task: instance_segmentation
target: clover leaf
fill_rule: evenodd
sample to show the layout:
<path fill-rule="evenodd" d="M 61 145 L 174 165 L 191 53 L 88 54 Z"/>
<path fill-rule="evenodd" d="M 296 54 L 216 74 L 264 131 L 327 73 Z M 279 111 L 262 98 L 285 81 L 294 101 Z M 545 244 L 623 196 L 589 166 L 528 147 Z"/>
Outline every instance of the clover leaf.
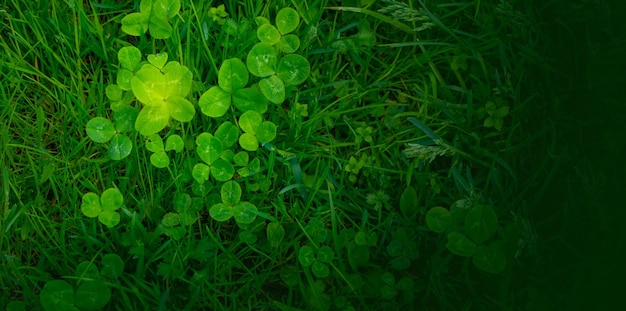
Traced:
<path fill-rule="evenodd" d="M 273 123 L 269 121 L 262 121 L 262 116 L 258 113 L 254 111 L 247 111 L 240 116 L 239 121 L 239 126 L 244 132 L 239 139 L 239 143 L 242 148 L 248 151 L 257 151 L 259 143 L 264 143 L 272 141 L 275 138 L 277 129 Z"/>
<path fill-rule="evenodd" d="M 209 174 L 219 181 L 226 181 L 232 178 L 234 174 L 234 167 L 227 161 L 221 158 L 224 150 L 223 144 L 220 139 L 208 133 L 201 133 L 196 140 L 197 148 L 197 152 L 200 157 L 207 165 L 200 163 L 195 165 L 192 173 L 195 179 L 200 183 L 207 179 Z"/>
<path fill-rule="evenodd" d="M 132 13 L 124 17 L 121 22 L 122 24 L 122 30 L 129 35 L 138 36 L 145 33 L 149 30 L 152 37 L 159 39 L 165 39 L 170 37 L 173 29 L 169 23 L 169 19 L 178 13 L 181 5 L 179 0 L 142 0 L 140 4 L 140 12 L 136 13 Z"/>
<path fill-rule="evenodd" d="M 489 115 L 484 122 L 484 127 L 493 127 L 500 132 L 504 123 L 504 118 L 508 115 L 509 111 L 509 106 L 503 106 L 498 108 L 495 103 L 490 101 L 486 103 L 485 108 Z"/>
<path fill-rule="evenodd" d="M 256 206 L 251 203 L 241 201 L 241 196 L 242 192 L 241 187 L 236 181 L 231 180 L 224 183 L 221 188 L 221 203 L 214 204 L 209 210 L 209 212 L 212 218 L 218 221 L 226 221 L 233 217 L 234 217 L 237 223 L 242 224 L 251 224 L 256 218 L 257 210 Z"/>
<path fill-rule="evenodd" d="M 92 192 L 87 193 L 83 195 L 81 209 L 84 215 L 90 218 L 98 217 L 98 220 L 105 225 L 110 228 L 118 224 L 120 220 L 120 214 L 115 211 L 123 205 L 123 197 L 117 188 L 109 188 L 102 193 L 101 197 Z"/>
<path fill-rule="evenodd" d="M 280 78 L 275 75 L 272 75 L 259 81 L 259 87 L 264 95 L 272 102 L 276 104 L 281 104 L 285 99 L 285 86 L 284 82 Z"/>
<path fill-rule="evenodd" d="M 143 103 L 144 107 L 139 113 L 135 123 L 135 127 L 142 135 L 147 136 L 157 133 L 165 128 L 171 117 L 182 122 L 187 122 L 191 120 L 195 114 L 195 110 L 191 102 L 184 98 L 191 91 L 192 73 L 187 67 L 181 65 L 177 62 L 172 61 L 166 64 L 161 70 L 152 64 L 146 64 L 137 71 L 131 81 L 132 90 L 139 101 Z M 159 65 L 162 60 L 153 58 L 153 62 Z"/>
<path fill-rule="evenodd" d="M 255 44 L 248 54 L 247 61 L 247 66 L 250 73 L 258 77 L 266 77 L 275 73 L 275 70 L 278 58 L 278 54 L 272 45 L 264 42 L 259 43 Z"/>
<path fill-rule="evenodd" d="M 276 26 L 280 32 L 280 33 L 284 35 L 289 33 L 295 30 L 299 24 L 300 18 L 299 14 L 295 9 L 286 7 L 282 9 L 277 13 L 276 20 Z"/>
<path fill-rule="evenodd" d="M 40 294 L 40 301 L 45 310 L 49 311 L 56 310 L 79 310 L 74 305 L 74 291 L 71 285 L 65 281 L 61 280 L 54 280 L 46 282 Z"/>
<path fill-rule="evenodd" d="M 465 220 L 465 229 L 466 231 L 473 241 L 480 244 L 486 241 L 494 235 L 498 227 L 497 217 L 494 211 L 490 206 L 482 205 L 476 205 L 467 213 Z"/>
<path fill-rule="evenodd" d="M 284 81 L 286 85 L 297 85 L 303 83 L 307 79 L 310 74 L 310 65 L 308 61 L 303 56 L 296 54 L 289 54 L 280 59 L 276 71 L 278 77 Z"/>

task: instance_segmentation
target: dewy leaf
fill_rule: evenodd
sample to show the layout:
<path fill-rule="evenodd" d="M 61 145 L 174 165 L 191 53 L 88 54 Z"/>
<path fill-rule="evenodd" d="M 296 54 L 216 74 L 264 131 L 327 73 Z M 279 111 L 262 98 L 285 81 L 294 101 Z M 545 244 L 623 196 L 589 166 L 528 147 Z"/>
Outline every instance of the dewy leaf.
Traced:
<path fill-rule="evenodd" d="M 74 307 L 74 291 L 71 285 L 65 281 L 61 280 L 54 280 L 46 282 L 40 294 L 40 301 L 45 310 L 60 310 L 79 310 Z"/>
<path fill-rule="evenodd" d="M 256 128 L 262 123 L 262 116 L 258 113 L 255 111 L 247 111 L 240 116 L 239 121 L 239 125 L 242 130 L 247 133 L 253 134 L 253 136 L 256 132 Z"/>
<path fill-rule="evenodd" d="M 259 85 L 260 89 L 265 96 L 272 102 L 276 104 L 281 104 L 285 99 L 285 86 L 282 80 L 275 75 L 272 75 L 259 81 Z"/>
<path fill-rule="evenodd" d="M 110 158 L 117 161 L 129 156 L 132 149 L 132 143 L 129 137 L 123 134 L 117 134 L 113 136 L 110 142 L 109 149 L 108 153 Z"/>
<path fill-rule="evenodd" d="M 277 60 L 277 53 L 273 46 L 269 44 L 261 42 L 254 45 L 248 54 L 247 59 L 247 66 L 250 73 L 258 77 L 265 77 L 274 74 L 276 66 Z"/>
<path fill-rule="evenodd" d="M 245 88 L 237 91 L 233 94 L 232 100 L 235 107 L 241 112 L 246 112 L 252 110 L 262 114 L 267 111 L 267 98 L 262 94 L 256 90 L 251 88 Z"/>
<path fill-rule="evenodd" d="M 282 9 L 277 13 L 276 20 L 276 25 L 281 34 L 285 35 L 291 32 L 296 29 L 299 23 L 300 18 L 298 12 L 292 8 L 287 7 Z"/>
<path fill-rule="evenodd" d="M 237 58 L 232 58 L 224 61 L 222 65 L 219 70 L 218 77 L 218 83 L 221 89 L 229 93 L 232 93 L 236 91 L 245 87 L 248 82 L 249 78 L 247 68 L 241 60 Z"/>
<path fill-rule="evenodd" d="M 102 209 L 100 203 L 100 199 L 98 195 L 92 192 L 90 192 L 83 195 L 82 200 L 81 210 L 86 217 L 92 218 L 96 217 L 101 213 Z"/>
<path fill-rule="evenodd" d="M 270 24 L 264 24 L 259 27 L 257 31 L 257 36 L 260 41 L 268 44 L 273 45 L 279 42 L 281 38 L 281 35 L 278 29 L 274 26 Z"/>
<path fill-rule="evenodd" d="M 74 296 L 76 306 L 83 310 L 97 310 L 101 309 L 108 303 L 111 298 L 111 291 L 105 283 L 101 280 L 94 280 L 92 281 L 88 281 L 82 282 L 80 286 L 78 287 Z"/>
<path fill-rule="evenodd" d="M 204 114 L 210 117 L 217 118 L 223 116 L 227 112 L 230 107 L 231 103 L 231 94 L 225 91 L 218 86 L 213 86 L 202 95 L 199 100 L 198 103 L 203 113 Z"/>
<path fill-rule="evenodd" d="M 250 224 L 256 219 L 256 215 L 257 207 L 249 202 L 240 202 L 233 207 L 233 215 L 237 223 L 242 224 Z"/>
<path fill-rule="evenodd" d="M 141 61 L 141 53 L 139 49 L 133 46 L 128 46 L 126 47 L 122 47 L 118 52 L 118 60 L 120 64 L 120 67 L 131 71 L 134 71 L 137 66 Z M 121 93 L 120 96 L 121 99 Z"/>
<path fill-rule="evenodd" d="M 466 257 L 473 256 L 476 251 L 476 244 L 464 235 L 460 233 L 456 232 L 450 232 L 448 236 L 447 248 L 453 253 L 457 255 Z"/>
<path fill-rule="evenodd" d="M 139 131 L 142 135 L 146 136 L 157 133 L 164 129 L 168 123 L 170 116 L 169 111 L 165 105 L 153 105 L 149 106 L 145 106 L 139 113 L 135 123 L 135 129 Z"/>
<path fill-rule="evenodd" d="M 105 118 L 100 117 L 96 117 L 87 122 L 86 127 L 86 131 L 89 138 L 95 142 L 100 143 L 105 143 L 109 141 L 115 134 L 115 129 L 111 121 Z"/>
<path fill-rule="evenodd" d="M 236 181 L 232 180 L 224 183 L 221 188 L 221 197 L 223 203 L 229 206 L 233 206 L 240 202 L 242 191 L 240 185 Z"/>
<path fill-rule="evenodd" d="M 256 151 L 258 148 L 259 143 L 255 135 L 248 133 L 243 133 L 239 138 L 239 143 L 241 147 L 245 150 L 250 151 Z"/>
<path fill-rule="evenodd" d="M 310 266 L 315 262 L 315 258 L 313 249 L 310 246 L 306 245 L 302 247 L 301 247 L 299 251 L 298 257 L 299 261 L 302 265 L 306 267 Z"/>
<path fill-rule="evenodd" d="M 103 210 L 107 210 L 114 211 L 118 209 L 122 206 L 123 202 L 123 196 L 117 188 L 110 188 L 105 190 L 102 194 L 100 199 Z"/>
<path fill-rule="evenodd" d="M 310 73 L 310 65 L 308 61 L 303 56 L 296 54 L 288 54 L 283 57 L 278 63 L 276 72 L 279 78 L 283 80 L 286 85 L 297 85 L 303 83 L 308 77 Z"/>
<path fill-rule="evenodd" d="M 494 211 L 490 206 L 484 205 L 475 205 L 468 213 L 465 220 L 465 227 L 466 231 L 473 241 L 480 244 L 488 240 L 496 232 L 498 223 L 497 221 L 497 217 Z"/>
<path fill-rule="evenodd" d="M 265 121 L 259 125 L 256 130 L 256 136 L 260 144 L 261 143 L 265 143 L 273 141 L 276 136 L 277 130 L 277 128 L 275 124 L 269 121 Z"/>

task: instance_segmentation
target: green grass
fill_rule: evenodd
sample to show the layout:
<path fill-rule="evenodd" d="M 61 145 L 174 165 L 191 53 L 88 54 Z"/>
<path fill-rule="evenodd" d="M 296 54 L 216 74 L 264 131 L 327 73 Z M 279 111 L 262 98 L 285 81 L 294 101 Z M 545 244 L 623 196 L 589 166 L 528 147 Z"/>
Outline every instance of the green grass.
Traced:
<path fill-rule="evenodd" d="M 543 18 L 550 17 L 552 7 L 527 1 L 436 3 L 408 0 L 403 10 L 379 11 L 391 1 L 273 1 L 225 1 L 225 10 L 234 21 L 250 21 L 257 15 L 272 19 L 281 7 L 295 7 L 304 18 L 297 31 L 302 43 L 300 52 L 311 64 L 311 75 L 280 105 L 271 104 L 264 117 L 278 126 L 277 139 L 250 155 L 261 159 L 260 173 L 237 179 L 243 189 L 242 201 L 250 202 L 284 228 L 284 236 L 276 248 L 266 235 L 268 221 L 259 217 L 250 225 L 215 221 L 208 209 L 220 200 L 221 183 L 207 182 L 202 196 L 190 173 L 198 158 L 194 150 L 170 155 L 172 163 L 167 169 L 155 169 L 139 132 L 129 132 L 134 151 L 120 162 L 107 159 L 107 146 L 91 141 L 84 127 L 93 117 L 112 117 L 105 87 L 116 82 L 118 49 L 132 44 L 146 54 L 163 52 L 190 69 L 194 78 L 189 99 L 197 109 L 193 120 L 164 131 L 180 134 L 192 148 L 199 132 L 213 132 L 222 120 L 236 121 L 234 112 L 216 120 L 201 114 L 197 99 L 217 81 L 217 72 L 226 58 L 245 58 L 257 38 L 250 32 L 230 37 L 219 25 L 207 26 L 209 9 L 218 2 L 182 1 L 182 11 L 172 19 L 174 34 L 164 41 L 127 35 L 119 27 L 123 17 L 136 11 L 140 1 L 65 2 L 55 1 L 4 1 L 0 8 L 0 103 L 1 140 L 0 247 L 0 308 L 35 310 L 47 308 L 39 299 L 46 283 L 62 279 L 76 288 L 93 281 L 76 272 L 82 261 L 98 265 L 112 296 L 105 310 L 169 309 L 370 310 L 398 310 L 417 307 L 441 310 L 547 310 L 561 307 L 569 294 L 584 293 L 582 283 L 596 276 L 588 274 L 572 290 L 555 295 L 548 287 L 578 270 L 577 263 L 598 264 L 577 249 L 571 234 L 584 223 L 557 224 L 563 219 L 585 213 L 582 202 L 549 200 L 558 179 L 571 197 L 585 188 L 590 203 L 602 201 L 594 186 L 615 180 L 596 171 L 590 159 L 564 174 L 578 155 L 560 128 L 577 117 L 561 113 L 570 98 L 566 71 L 553 61 L 548 38 L 566 36 L 548 32 Z M 499 273 L 488 273 L 473 265 L 471 258 L 454 255 L 446 246 L 447 235 L 433 232 L 425 220 L 432 207 L 450 208 L 453 204 L 488 205 L 498 217 L 496 238 L 505 244 L 506 267 Z M 98 193 L 116 186 L 124 196 L 120 223 L 111 229 L 80 212 L 85 192 Z M 162 217 L 174 211 L 177 194 L 191 194 L 203 205 L 180 239 L 169 237 Z M 328 277 L 317 277 L 312 268 L 303 264 L 301 250 L 310 247 L 318 255 L 327 246 L 335 257 L 327 263 Z M 435 139 L 446 155 L 409 157 L 405 151 L 412 143 L 432 144 Z M 485 126 L 487 101 L 508 109 L 500 129 Z M 123 273 L 115 278 L 105 272 L 101 260 L 105 254 L 117 254 L 124 262 Z M 606 56 L 618 60 L 621 43 L 616 41 L 605 49 Z M 543 214 L 541 207 L 546 202 L 568 206 Z M 597 213 L 597 221 L 610 225 L 610 214 Z M 604 137 L 610 145 L 617 145 L 607 130 Z M 582 122 L 573 127 L 595 126 Z"/>

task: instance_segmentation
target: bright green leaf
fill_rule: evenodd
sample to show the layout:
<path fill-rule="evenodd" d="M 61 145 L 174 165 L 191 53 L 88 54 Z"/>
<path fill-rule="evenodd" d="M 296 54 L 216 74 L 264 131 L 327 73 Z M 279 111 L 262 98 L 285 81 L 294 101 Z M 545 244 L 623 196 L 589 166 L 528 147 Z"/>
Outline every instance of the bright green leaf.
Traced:
<path fill-rule="evenodd" d="M 101 204 L 100 203 L 100 199 L 98 195 L 92 192 L 90 192 L 83 195 L 82 200 L 81 210 L 85 216 L 90 217 L 88 218 L 93 218 L 98 216 L 102 210 Z"/>
<path fill-rule="evenodd" d="M 235 170 L 231 163 L 225 160 L 220 158 L 213 162 L 210 169 L 211 176 L 218 181 L 226 181 L 231 179 L 234 175 Z"/>
<path fill-rule="evenodd" d="M 248 82 L 249 78 L 247 68 L 241 60 L 237 58 L 232 58 L 224 61 L 222 65 L 219 70 L 218 77 L 218 83 L 222 90 L 229 93 L 232 93 L 236 91 L 245 87 Z"/>
<path fill-rule="evenodd" d="M 269 121 L 265 121 L 259 125 L 256 129 L 256 136 L 259 142 L 261 143 L 265 143 L 273 141 L 276 136 L 277 132 L 277 128 L 275 124 Z"/>
<path fill-rule="evenodd" d="M 278 43 L 281 38 L 281 34 L 280 33 L 276 27 L 270 24 L 262 24 L 257 30 L 257 36 L 260 41 L 271 45 Z"/>
<path fill-rule="evenodd" d="M 234 160 L 235 165 L 240 166 L 245 166 L 248 164 L 249 160 L 249 155 L 247 152 L 243 151 L 241 151 L 234 155 L 233 162 Z"/>
<path fill-rule="evenodd" d="M 170 160 L 166 152 L 162 150 L 154 153 L 150 156 L 150 160 L 151 164 L 157 168 L 164 168 L 168 166 L 170 162 Z"/>
<path fill-rule="evenodd" d="M 152 54 L 148 55 L 147 58 L 148 62 L 154 66 L 159 69 L 163 68 L 167 62 L 168 58 L 168 54 L 165 52 L 160 52 L 162 53 Z"/>
<path fill-rule="evenodd" d="M 248 133 L 243 133 L 239 138 L 239 143 L 241 147 L 245 150 L 250 151 L 255 151 L 259 148 L 259 143 L 255 135 Z"/>
<path fill-rule="evenodd" d="M 121 207 L 123 203 L 123 196 L 117 188 L 108 188 L 102 193 L 100 201 L 102 206 L 103 210 L 107 210 L 114 211 Z"/>
<path fill-rule="evenodd" d="M 112 122 L 105 118 L 100 117 L 96 117 L 88 121 L 86 125 L 86 131 L 89 138 L 95 142 L 100 143 L 106 143 L 114 136 L 116 132 Z"/>
<path fill-rule="evenodd" d="M 105 93 L 108 99 L 112 101 L 118 101 L 122 99 L 123 90 L 117 85 L 113 84 L 112 85 L 108 85 L 105 90 Z"/>
<path fill-rule="evenodd" d="M 221 197 L 223 203 L 229 206 L 233 206 L 240 202 L 242 191 L 240 185 L 235 181 L 231 180 L 224 183 L 221 188 Z"/>
<path fill-rule="evenodd" d="M 285 35 L 295 30 L 299 23 L 300 17 L 297 11 L 292 8 L 287 7 L 282 9 L 277 13 L 276 18 L 276 25 L 281 34 Z"/>
<path fill-rule="evenodd" d="M 247 133 L 254 134 L 256 133 L 256 129 L 262 122 L 262 116 L 258 113 L 255 111 L 247 111 L 240 116 L 239 121 L 239 125 L 242 130 Z"/>
<path fill-rule="evenodd" d="M 210 167 L 204 164 L 200 163 L 198 163 L 193 167 L 192 172 L 192 177 L 200 184 L 204 183 L 209 178 L 210 174 Z"/>
<path fill-rule="evenodd" d="M 110 228 L 114 227 L 116 225 L 120 222 L 120 214 L 116 212 L 109 210 L 103 210 L 98 216 L 98 220 L 103 224 Z"/>
<path fill-rule="evenodd" d="M 276 51 L 272 45 L 262 42 L 255 44 L 248 54 L 247 59 L 247 66 L 250 73 L 258 77 L 265 77 L 274 74 L 276 66 L 278 56 Z"/>
<path fill-rule="evenodd" d="M 140 13 L 132 13 L 125 16 L 121 21 L 122 27 L 122 31 L 130 35 L 135 36 L 139 36 L 144 33 L 148 30 L 149 22 L 149 15 L 144 14 Z"/>
<path fill-rule="evenodd" d="M 256 215 L 257 207 L 251 203 L 247 202 L 240 202 L 233 207 L 233 215 L 237 223 L 242 224 L 250 224 L 256 219 Z"/>
<path fill-rule="evenodd" d="M 206 163 L 210 165 L 218 159 L 221 155 L 223 151 L 223 147 L 222 142 L 211 134 L 207 133 L 201 133 L 196 139 L 197 150 L 196 150 L 201 159 Z"/>
<path fill-rule="evenodd" d="M 226 221 L 230 219 L 233 215 L 233 211 L 232 207 L 222 203 L 219 203 L 214 205 L 209 209 L 210 216 L 215 220 L 218 221 Z"/>
<path fill-rule="evenodd" d="M 231 94 L 225 91 L 218 86 L 213 86 L 202 95 L 199 100 L 198 104 L 204 114 L 210 117 L 217 118 L 223 116 L 228 110 L 231 104 Z"/>
<path fill-rule="evenodd" d="M 229 148 L 236 143 L 239 136 L 239 128 L 230 122 L 223 122 L 218 128 L 215 132 L 215 136 L 222 142 L 224 148 Z"/>
<path fill-rule="evenodd" d="M 285 86 L 282 80 L 275 75 L 272 75 L 259 81 L 259 87 L 262 93 L 272 102 L 276 104 L 281 104 L 285 99 Z"/>
<path fill-rule="evenodd" d="M 195 113 L 195 110 L 193 106 L 190 101 L 182 97 L 176 96 L 170 96 L 167 101 L 167 105 L 172 118 L 179 121 L 184 122 L 188 122 L 192 120 Z"/>
<path fill-rule="evenodd" d="M 232 101 L 234 106 L 241 112 L 246 112 L 251 110 L 255 111 L 260 114 L 266 113 L 268 104 L 268 100 L 263 94 L 256 90 L 251 88 L 245 88 L 237 91 L 233 94 Z"/>
<path fill-rule="evenodd" d="M 114 160 L 120 160 L 128 156 L 132 150 L 132 143 L 129 137 L 123 134 L 115 134 L 111 140 L 109 146 L 109 157 Z"/>
<path fill-rule="evenodd" d="M 118 52 L 118 60 L 121 68 L 126 69 L 130 71 L 134 71 L 137 66 L 141 61 L 141 51 L 137 48 L 133 46 L 128 46 L 120 48 Z"/>
<path fill-rule="evenodd" d="M 173 150 L 178 153 L 182 152 L 184 148 L 184 142 L 182 138 L 178 135 L 174 134 L 167 138 L 165 147 L 165 151 L 169 151 Z"/>
<path fill-rule="evenodd" d="M 145 142 L 145 146 L 149 151 L 154 152 L 162 151 L 164 150 L 164 146 L 163 141 L 160 135 L 156 134 L 153 134 L 148 136 Z"/>
<path fill-rule="evenodd" d="M 308 61 L 303 56 L 296 54 L 289 54 L 282 57 L 278 64 L 276 71 L 278 77 L 284 81 L 285 85 L 297 85 L 303 83 L 308 77 L 310 73 L 310 65 Z"/>
<path fill-rule="evenodd" d="M 287 54 L 296 52 L 299 49 L 300 45 L 300 41 L 299 37 L 293 34 L 288 34 L 281 38 L 277 45 L 280 51 Z"/>

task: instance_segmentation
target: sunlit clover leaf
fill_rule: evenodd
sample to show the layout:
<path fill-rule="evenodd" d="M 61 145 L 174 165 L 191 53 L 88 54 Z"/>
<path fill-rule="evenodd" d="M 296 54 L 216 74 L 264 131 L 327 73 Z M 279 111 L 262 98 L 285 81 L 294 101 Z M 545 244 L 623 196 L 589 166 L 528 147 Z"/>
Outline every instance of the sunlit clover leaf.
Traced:
<path fill-rule="evenodd" d="M 234 181 L 228 181 L 222 185 L 220 192 L 222 201 L 225 205 L 233 206 L 240 202 L 242 193 L 242 189 L 238 182 Z"/>
<path fill-rule="evenodd" d="M 300 17 L 297 11 L 292 8 L 283 8 L 277 13 L 276 20 L 276 26 L 280 32 L 280 33 L 284 35 L 289 33 L 296 29 L 300 21 Z"/>
<path fill-rule="evenodd" d="M 40 300 L 41 304 L 46 311 L 79 310 L 74 305 L 74 291 L 71 285 L 65 281 L 61 280 L 52 280 L 45 284 L 40 294 Z"/>
<path fill-rule="evenodd" d="M 273 45 L 279 42 L 281 38 L 281 34 L 278 29 L 274 26 L 270 24 L 262 24 L 257 30 L 257 36 L 260 41 L 268 44 Z"/>
<path fill-rule="evenodd" d="M 169 151 L 173 150 L 178 153 L 182 152 L 184 148 L 184 142 L 181 136 L 175 134 L 170 136 L 166 139 L 165 151 Z"/>
<path fill-rule="evenodd" d="M 277 52 L 272 45 L 267 43 L 261 42 L 256 44 L 255 44 L 248 54 L 247 59 L 247 66 L 250 73 L 258 77 L 265 77 L 274 74 L 278 57 Z"/>
<path fill-rule="evenodd" d="M 244 88 L 237 91 L 233 94 L 232 101 L 234 106 L 241 112 L 246 112 L 252 110 L 257 112 L 261 114 L 267 111 L 268 102 L 267 104 L 268 99 L 264 95 L 258 91 L 252 88 Z"/>
<path fill-rule="evenodd" d="M 130 81 L 134 75 L 134 73 L 141 61 L 141 54 L 140 50 L 132 46 L 131 46 L 121 48 L 118 52 L 118 59 L 120 66 L 118 70 L 117 75 L 116 82 L 121 90 L 130 90 L 131 88 Z"/>
<path fill-rule="evenodd" d="M 88 193 L 84 195 L 81 207 L 81 211 L 88 217 L 91 218 L 98 217 L 99 221 L 108 227 L 112 227 L 118 224 L 120 220 L 120 215 L 115 211 L 123 205 L 123 197 L 117 188 L 109 188 L 103 192 L 101 197 L 94 193 Z"/>
<path fill-rule="evenodd" d="M 249 78 L 247 69 L 243 62 L 239 59 L 235 58 L 231 58 L 224 61 L 218 72 L 218 83 L 221 88 L 228 93 L 232 93 L 246 86 Z"/>
<path fill-rule="evenodd" d="M 285 55 L 278 63 L 277 70 L 277 76 L 285 82 L 285 85 L 297 85 L 303 83 L 307 79 L 310 74 L 310 65 L 308 61 L 303 56 L 296 54 Z"/>
<path fill-rule="evenodd" d="M 205 164 L 199 163 L 195 165 L 194 166 L 192 170 L 192 177 L 200 184 L 204 183 L 204 181 L 208 180 L 208 179 L 210 175 L 210 167 Z"/>
<path fill-rule="evenodd" d="M 147 58 L 148 62 L 158 69 L 162 69 L 165 65 L 168 59 L 168 55 L 165 51 L 161 53 L 153 54 L 147 56 Z"/>
<path fill-rule="evenodd" d="M 90 218 L 93 218 L 98 216 L 102 210 L 100 203 L 100 199 L 98 195 L 92 192 L 89 192 L 84 195 L 82 199 L 81 211 L 82 211 L 84 215 Z"/>
<path fill-rule="evenodd" d="M 254 111 L 247 111 L 240 116 L 239 121 L 239 125 L 242 130 L 247 133 L 254 134 L 256 133 L 256 129 L 262 122 L 262 116 L 258 113 Z"/>
<path fill-rule="evenodd" d="M 285 99 L 285 86 L 282 80 L 275 75 L 272 75 L 259 81 L 259 86 L 263 94 L 272 102 L 276 104 L 281 104 Z"/>
<path fill-rule="evenodd" d="M 265 143 L 273 141 L 276 136 L 277 130 L 277 128 L 275 124 L 269 121 L 265 121 L 259 125 L 256 130 L 256 136 L 260 144 L 261 143 Z"/>
<path fill-rule="evenodd" d="M 135 123 L 135 127 L 142 135 L 147 136 L 158 132 L 165 128 L 171 117 L 179 121 L 185 122 L 190 121 L 193 117 L 195 110 L 190 102 L 184 98 L 190 90 L 192 74 L 186 67 L 182 66 L 175 62 L 170 62 L 163 69 L 165 75 L 157 68 L 149 64 L 144 65 L 135 75 L 131 80 L 131 84 L 133 92 L 139 101 L 143 103 L 144 107 L 139 114 Z"/>
<path fill-rule="evenodd" d="M 198 102 L 198 104 L 204 114 L 210 117 L 217 118 L 223 116 L 227 112 L 230 107 L 231 103 L 231 94 L 225 91 L 219 86 L 214 86 L 208 89 L 205 93 L 203 93 Z"/>

